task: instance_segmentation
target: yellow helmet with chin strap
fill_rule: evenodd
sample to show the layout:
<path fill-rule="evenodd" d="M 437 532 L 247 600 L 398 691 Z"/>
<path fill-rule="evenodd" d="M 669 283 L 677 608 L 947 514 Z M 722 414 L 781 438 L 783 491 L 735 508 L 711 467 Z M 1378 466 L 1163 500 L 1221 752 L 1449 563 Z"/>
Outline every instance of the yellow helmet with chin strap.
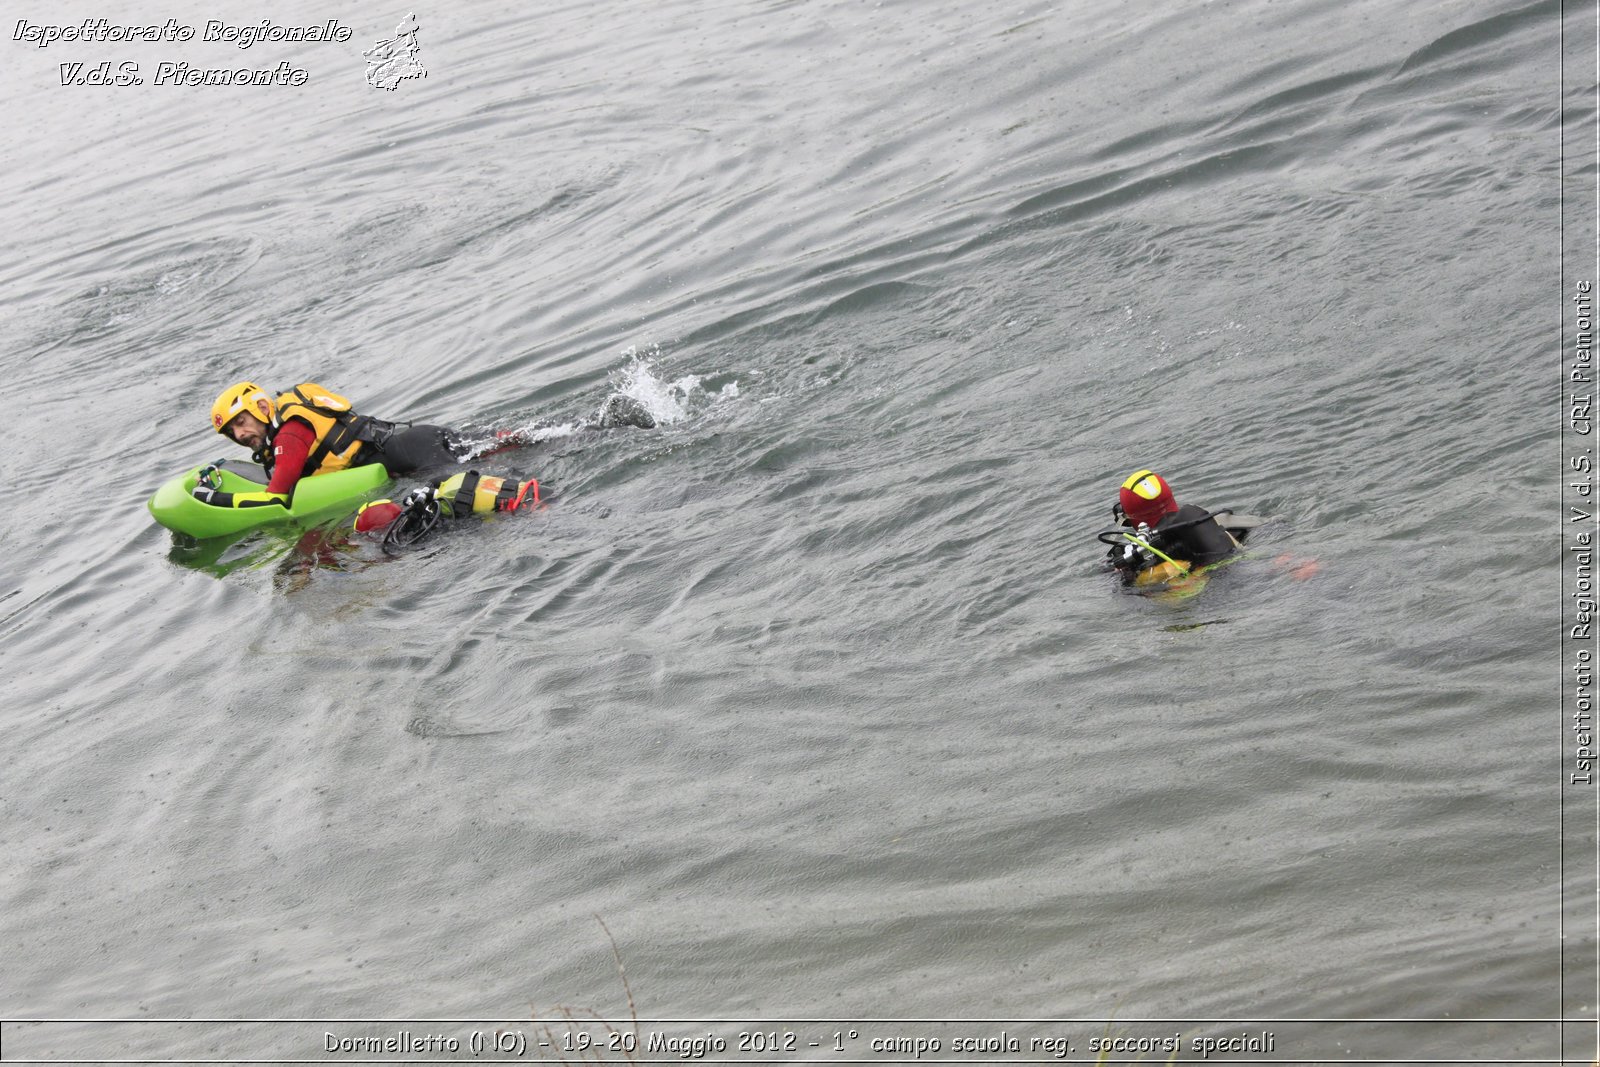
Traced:
<path fill-rule="evenodd" d="M 268 415 L 264 421 L 271 423 L 275 419 L 276 409 L 272 398 L 256 384 L 246 381 L 230 386 L 221 393 L 215 402 L 211 411 L 211 422 L 216 433 L 223 434 L 234 417 L 245 411 L 260 418 L 260 412 L 256 405 L 258 400 L 266 402 Z"/>

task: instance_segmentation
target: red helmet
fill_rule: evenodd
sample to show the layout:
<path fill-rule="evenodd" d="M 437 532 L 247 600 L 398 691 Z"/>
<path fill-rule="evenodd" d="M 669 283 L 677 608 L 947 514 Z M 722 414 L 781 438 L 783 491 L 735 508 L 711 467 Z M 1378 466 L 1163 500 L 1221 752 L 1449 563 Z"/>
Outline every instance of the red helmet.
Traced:
<path fill-rule="evenodd" d="M 390 500 L 382 499 L 365 504 L 361 507 L 354 524 L 354 529 L 358 532 L 367 532 L 384 528 L 394 521 L 402 511 L 401 507 Z"/>
<path fill-rule="evenodd" d="M 1153 526 L 1163 517 L 1179 509 L 1170 486 L 1161 476 L 1150 470 L 1140 470 L 1132 475 L 1122 484 L 1120 492 L 1120 504 L 1131 526 L 1142 522 Z"/>

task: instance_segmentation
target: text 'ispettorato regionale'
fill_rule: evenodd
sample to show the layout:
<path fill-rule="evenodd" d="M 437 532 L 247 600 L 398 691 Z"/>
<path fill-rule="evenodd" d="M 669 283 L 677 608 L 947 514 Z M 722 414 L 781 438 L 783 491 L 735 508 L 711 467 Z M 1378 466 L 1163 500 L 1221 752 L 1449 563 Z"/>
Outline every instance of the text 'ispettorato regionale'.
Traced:
<path fill-rule="evenodd" d="M 188 42 L 199 36 L 201 41 L 233 44 L 245 50 L 260 42 L 347 42 L 354 34 L 336 19 L 319 24 L 287 26 L 264 20 L 258 23 L 236 25 L 209 19 L 200 30 L 171 18 L 160 24 L 130 25 L 112 23 L 104 18 L 93 18 L 71 25 L 40 25 L 19 19 L 12 40 L 29 42 L 42 49 L 58 42 L 111 43 L 133 43 Z"/>

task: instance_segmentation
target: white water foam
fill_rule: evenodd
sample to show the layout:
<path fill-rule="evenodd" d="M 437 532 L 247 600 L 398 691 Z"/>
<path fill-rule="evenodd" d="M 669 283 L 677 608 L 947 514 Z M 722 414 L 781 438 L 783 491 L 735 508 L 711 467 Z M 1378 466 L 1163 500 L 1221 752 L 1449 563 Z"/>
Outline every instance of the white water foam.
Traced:
<path fill-rule="evenodd" d="M 619 399 L 631 402 L 653 419 L 656 427 L 682 423 L 703 400 L 709 399 L 712 404 L 720 404 L 739 398 L 738 382 L 729 380 L 714 392 L 707 391 L 700 375 L 687 375 L 668 381 L 660 374 L 660 345 L 650 344 L 642 354 L 635 345 L 620 350 L 625 362 L 608 373 L 608 391 L 590 416 L 548 424 L 538 420 L 497 430 L 489 435 L 471 434 L 464 439 L 470 448 L 464 458 L 473 459 L 510 443 L 532 445 L 569 437 L 584 431 L 603 429 L 620 424 L 615 406 Z"/>
<path fill-rule="evenodd" d="M 708 394 L 699 375 L 687 375 L 671 381 L 664 380 L 659 373 L 660 345 L 650 344 L 642 354 L 635 345 L 627 347 L 620 353 L 627 362 L 609 374 L 611 391 L 600 407 L 603 413 L 616 395 L 636 402 L 653 417 L 658 425 L 669 425 L 684 420 L 699 397 L 709 396 L 716 402 L 737 398 L 739 394 L 737 382 L 727 382 L 715 394 Z"/>

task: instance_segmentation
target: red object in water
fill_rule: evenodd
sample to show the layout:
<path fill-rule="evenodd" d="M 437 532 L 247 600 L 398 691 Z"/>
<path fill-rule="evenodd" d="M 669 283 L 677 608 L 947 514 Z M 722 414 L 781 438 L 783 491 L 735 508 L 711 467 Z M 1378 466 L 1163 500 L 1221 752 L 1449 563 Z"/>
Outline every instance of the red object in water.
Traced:
<path fill-rule="evenodd" d="M 1119 499 L 1124 513 L 1131 524 L 1146 523 L 1154 527 L 1163 517 L 1179 510 L 1170 485 L 1160 476 L 1152 471 L 1140 471 L 1133 476 L 1121 487 Z"/>
<path fill-rule="evenodd" d="M 1282 553 L 1273 560 L 1275 565 L 1287 569 L 1290 577 L 1295 580 L 1300 581 L 1306 580 L 1320 572 L 1320 562 L 1316 560 L 1297 557 L 1289 553 Z"/>
<path fill-rule="evenodd" d="M 384 500 L 367 505 L 362 508 L 355 521 L 355 530 L 360 533 L 384 528 L 400 515 L 402 508 L 392 501 Z"/>

